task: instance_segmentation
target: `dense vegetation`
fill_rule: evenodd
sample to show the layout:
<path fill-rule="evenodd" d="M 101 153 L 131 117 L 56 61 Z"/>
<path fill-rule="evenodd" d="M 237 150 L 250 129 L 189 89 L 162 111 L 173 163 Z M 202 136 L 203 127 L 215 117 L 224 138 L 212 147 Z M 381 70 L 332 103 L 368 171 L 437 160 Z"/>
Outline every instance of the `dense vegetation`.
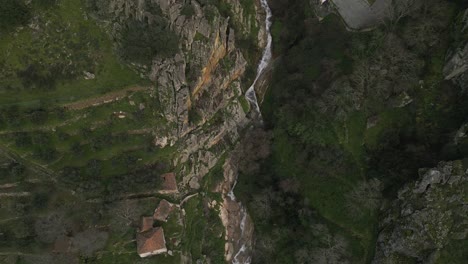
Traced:
<path fill-rule="evenodd" d="M 3 33 L 15 28 L 17 26 L 23 25 L 27 23 L 30 17 L 30 11 L 24 3 L 20 1 L 12 0 L 2 0 L 0 3 L 0 33 Z"/>
<path fill-rule="evenodd" d="M 256 170 L 244 170 L 237 188 L 239 195 L 247 203 L 256 225 L 257 239 L 253 262 L 264 263 L 368 263 L 373 257 L 380 207 L 383 201 L 393 199 L 398 188 L 418 175 L 418 168 L 435 166 L 438 161 L 462 158 L 468 155 L 466 147 L 453 144 L 453 135 L 466 120 L 468 95 L 461 88 L 443 79 L 442 70 L 447 52 L 457 31 L 452 28 L 461 8 L 454 1 L 423 1 L 412 9 L 407 10 L 403 19 L 390 18 L 373 31 L 360 33 L 347 32 L 338 17 L 330 15 L 320 22 L 316 19 L 311 6 L 300 1 L 271 1 L 275 17 L 273 28 L 275 52 L 278 56 L 270 87 L 263 106 L 267 129 L 272 131 L 263 136 L 263 144 L 267 144 L 271 135 L 271 153 Z"/>
<path fill-rule="evenodd" d="M 139 258 L 135 253 L 134 237 L 141 216 L 152 213 L 162 197 L 155 194 L 160 185 L 160 175 L 173 169 L 168 165 L 174 149 L 157 149 L 152 143 L 154 139 L 151 129 L 162 123 L 161 118 L 153 116 L 160 104 L 150 95 L 152 87 L 118 57 L 111 37 L 85 11 L 84 0 L 7 1 L 0 3 L 0 94 L 0 196 L 2 200 L 0 210 L 0 263 L 116 263 L 116 256 L 130 264 Z M 73 252 L 55 252 L 55 242 L 69 239 L 73 241 Z M 175 216 L 165 226 L 175 234 L 181 236 L 179 221 Z M 104 104 L 105 100 L 118 97 L 124 100 Z M 95 252 L 99 250 L 105 252 L 97 260 Z M 132 194 L 140 199 L 126 200 Z M 148 54 L 143 54 L 146 60 L 154 53 Z M 170 44 L 170 50 L 178 46 Z"/>
<path fill-rule="evenodd" d="M 178 50 L 178 40 L 176 35 L 169 30 L 166 20 L 161 17 L 159 19 L 151 24 L 143 23 L 136 21 L 129 21 L 122 33 L 121 45 L 119 49 L 124 59 L 128 61 L 135 61 L 141 63 L 147 63 L 151 61 L 151 58 L 159 57 L 169 57 L 175 54 Z"/>
<path fill-rule="evenodd" d="M 110 0 L 86 0 L 86 5 L 89 12 L 99 19 L 108 21 L 110 20 L 118 25 L 117 27 L 109 28 L 112 36 L 118 47 L 118 52 L 119 56 L 128 62 L 134 62 L 142 64 L 147 64 L 151 63 L 152 59 L 158 57 L 172 57 L 179 49 L 179 43 L 178 36 L 170 29 L 166 18 L 158 5 L 149 0 L 138 3 L 144 6 L 148 13 L 143 14 L 139 14 L 140 11 L 134 14 L 128 14 L 119 10 L 112 10 Z M 184 12 L 191 13 L 189 9 Z M 127 3 L 131 6 L 133 4 Z"/>

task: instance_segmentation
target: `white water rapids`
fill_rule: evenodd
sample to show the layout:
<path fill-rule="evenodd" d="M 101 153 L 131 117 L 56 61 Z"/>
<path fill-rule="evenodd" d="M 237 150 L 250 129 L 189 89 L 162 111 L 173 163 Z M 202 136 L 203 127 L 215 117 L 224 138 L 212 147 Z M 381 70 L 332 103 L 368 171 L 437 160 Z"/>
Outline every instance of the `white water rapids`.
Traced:
<path fill-rule="evenodd" d="M 266 0 L 260 0 L 262 8 L 264 9 L 266 14 L 265 21 L 265 28 L 267 36 L 267 43 L 263 52 L 262 58 L 258 66 L 257 70 L 257 74 L 255 79 L 252 84 L 246 92 L 245 97 L 255 108 L 255 110 L 259 115 L 261 121 L 261 113 L 256 94 L 255 90 L 255 86 L 257 82 L 264 72 L 270 63 L 272 58 L 272 52 L 271 48 L 272 44 L 272 38 L 270 30 L 272 24 L 271 20 L 272 14 L 271 10 Z M 239 256 L 245 254 L 248 248 L 244 241 L 239 249 L 234 255 L 232 262 L 234 264 L 251 264 L 251 258 L 250 256 L 239 259 Z M 241 234 L 239 241 L 242 242 L 245 235 L 245 226 L 247 217 L 247 213 L 245 207 L 238 201 L 241 208 L 241 212 L 242 218 L 240 225 Z M 233 185 L 231 190 L 228 194 L 232 201 L 237 201 L 233 191 L 237 182 L 237 178 Z"/>

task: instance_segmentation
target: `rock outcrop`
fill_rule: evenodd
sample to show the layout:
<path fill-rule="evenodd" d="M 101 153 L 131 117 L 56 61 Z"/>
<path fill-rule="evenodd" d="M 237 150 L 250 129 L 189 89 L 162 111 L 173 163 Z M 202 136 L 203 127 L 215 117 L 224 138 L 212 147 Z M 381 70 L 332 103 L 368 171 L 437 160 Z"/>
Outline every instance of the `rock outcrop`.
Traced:
<path fill-rule="evenodd" d="M 254 4 L 255 12 L 249 14 L 239 0 L 227 0 L 232 17 L 226 19 L 211 6 L 202 6 L 192 0 L 195 13 L 192 17 L 187 17 L 181 14 L 183 7 L 176 1 L 160 3 L 161 9 L 170 19 L 170 25 L 181 38 L 181 51 L 171 59 L 154 59 L 150 77 L 157 84 L 159 97 L 168 126 L 164 136 L 177 143 L 180 153 L 174 161 L 174 166 L 179 168 L 179 174 L 183 176 L 181 189 L 188 191 L 201 188 L 202 179 L 219 161 L 221 156 L 231 150 L 240 137 L 240 132 L 248 123 L 245 110 L 240 101 L 244 99 L 241 83 L 247 64 L 242 52 L 236 45 L 236 33 L 243 36 L 255 34 L 259 46 L 265 45 L 265 32 L 258 29 L 264 20 Z M 252 241 L 253 225 L 245 209 L 229 193 L 235 184 L 235 177 L 230 177 L 217 192 L 220 192 L 223 200 L 220 207 L 220 216 L 226 229 L 225 238 L 226 242 L 225 255 L 227 261 L 235 263 L 248 263 Z M 237 173 L 227 158 L 223 172 L 228 175 Z M 210 22 L 206 13 L 215 11 L 215 15 Z"/>
<path fill-rule="evenodd" d="M 446 80 L 451 80 L 460 86 L 464 90 L 468 89 L 468 8 L 459 18 L 456 27 L 456 34 L 459 40 L 455 48 L 454 47 L 447 57 L 447 62 L 443 70 L 444 75 Z"/>
<path fill-rule="evenodd" d="M 238 201 L 236 199 L 232 192 L 236 184 L 238 169 L 230 157 L 225 162 L 223 168 L 224 181 L 218 186 L 216 191 L 222 194 L 223 201 L 220 207 L 220 217 L 226 229 L 225 237 L 226 241 L 225 246 L 225 254 L 227 262 L 238 263 L 250 263 L 253 239 L 254 226 L 252 221 L 244 206 Z"/>
<path fill-rule="evenodd" d="M 216 163 L 221 155 L 233 145 L 239 138 L 239 129 L 247 124 L 246 114 L 240 102 L 243 98 L 243 92 L 241 88 L 241 80 L 246 69 L 247 63 L 241 50 L 236 47 L 236 31 L 231 25 L 235 24 L 241 35 L 253 34 L 252 30 L 260 25 L 256 18 L 248 16 L 238 0 L 230 0 L 228 4 L 233 17 L 223 17 L 215 6 L 207 5 L 202 6 L 195 1 L 188 2 L 171 0 L 173 1 L 157 1 L 162 11 L 169 19 L 170 26 L 180 37 L 180 52 L 171 58 L 155 59 L 151 69 L 150 77 L 157 85 L 158 98 L 163 109 L 164 117 L 168 122 L 164 129 L 160 129 L 157 137 L 167 137 L 169 142 L 177 142 L 180 150 L 180 156 L 174 161 L 174 165 L 180 168 L 180 172 L 183 176 L 183 185 L 188 188 L 198 188 L 198 182 Z M 188 5 L 192 6 L 194 13 L 190 16 L 185 16 L 183 11 Z"/>
<path fill-rule="evenodd" d="M 398 192 L 398 199 L 392 203 L 380 227 L 381 231 L 378 238 L 376 252 L 373 263 L 406 263 L 411 260 L 423 263 L 450 263 L 441 258 L 441 252 L 452 243 L 468 239 L 468 187 L 468 168 L 462 161 L 453 161 L 451 162 L 441 162 L 438 167 L 422 171 L 420 179 L 416 183 L 408 184 Z"/>

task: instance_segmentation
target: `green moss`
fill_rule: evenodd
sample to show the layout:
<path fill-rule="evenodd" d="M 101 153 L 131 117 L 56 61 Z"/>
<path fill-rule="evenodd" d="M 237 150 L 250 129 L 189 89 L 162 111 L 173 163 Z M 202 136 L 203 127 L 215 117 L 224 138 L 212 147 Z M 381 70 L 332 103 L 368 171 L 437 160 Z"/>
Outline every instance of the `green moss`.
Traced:
<path fill-rule="evenodd" d="M 275 51 L 279 51 L 280 49 L 277 47 L 280 45 L 281 41 L 280 42 L 281 33 L 283 29 L 283 24 L 279 19 L 278 21 L 277 19 L 273 21 L 271 29 L 271 33 L 273 40 L 274 45 L 274 49 Z"/>
<path fill-rule="evenodd" d="M 244 113 L 248 113 L 250 110 L 250 104 L 245 97 L 245 96 L 242 95 L 238 97 L 239 102 L 241 105 L 244 112 Z"/>
<path fill-rule="evenodd" d="M 223 154 L 219 159 L 217 163 L 215 164 L 213 168 L 211 168 L 208 174 L 203 177 L 203 182 L 202 184 L 206 190 L 210 191 L 214 191 L 214 190 L 224 178 L 224 174 L 223 170 L 224 162 L 225 164 L 227 154 Z"/>
<path fill-rule="evenodd" d="M 224 229 L 216 210 L 209 210 L 208 215 L 204 214 L 202 202 L 203 202 L 202 198 L 200 195 L 187 201 L 187 202 L 184 206 L 186 213 L 186 222 L 185 226 L 186 228 L 182 242 L 182 249 L 186 252 L 190 252 L 192 260 L 201 260 L 207 257 L 214 263 L 224 263 L 224 246 L 223 231 Z"/>
<path fill-rule="evenodd" d="M 198 32 L 196 32 L 194 39 L 194 41 L 200 41 L 205 43 L 209 41 L 209 39 L 202 34 Z"/>

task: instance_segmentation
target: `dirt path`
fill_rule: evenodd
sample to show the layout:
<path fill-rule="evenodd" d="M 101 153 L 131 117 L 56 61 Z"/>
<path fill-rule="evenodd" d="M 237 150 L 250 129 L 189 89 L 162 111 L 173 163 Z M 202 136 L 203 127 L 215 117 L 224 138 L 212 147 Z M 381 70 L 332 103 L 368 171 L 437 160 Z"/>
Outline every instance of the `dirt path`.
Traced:
<path fill-rule="evenodd" d="M 117 91 L 107 93 L 101 96 L 87 99 L 66 104 L 62 105 L 66 108 L 70 110 L 80 110 L 113 102 L 126 98 L 130 94 L 140 91 L 148 90 L 152 87 L 133 86 L 135 87 L 131 87 Z"/>

